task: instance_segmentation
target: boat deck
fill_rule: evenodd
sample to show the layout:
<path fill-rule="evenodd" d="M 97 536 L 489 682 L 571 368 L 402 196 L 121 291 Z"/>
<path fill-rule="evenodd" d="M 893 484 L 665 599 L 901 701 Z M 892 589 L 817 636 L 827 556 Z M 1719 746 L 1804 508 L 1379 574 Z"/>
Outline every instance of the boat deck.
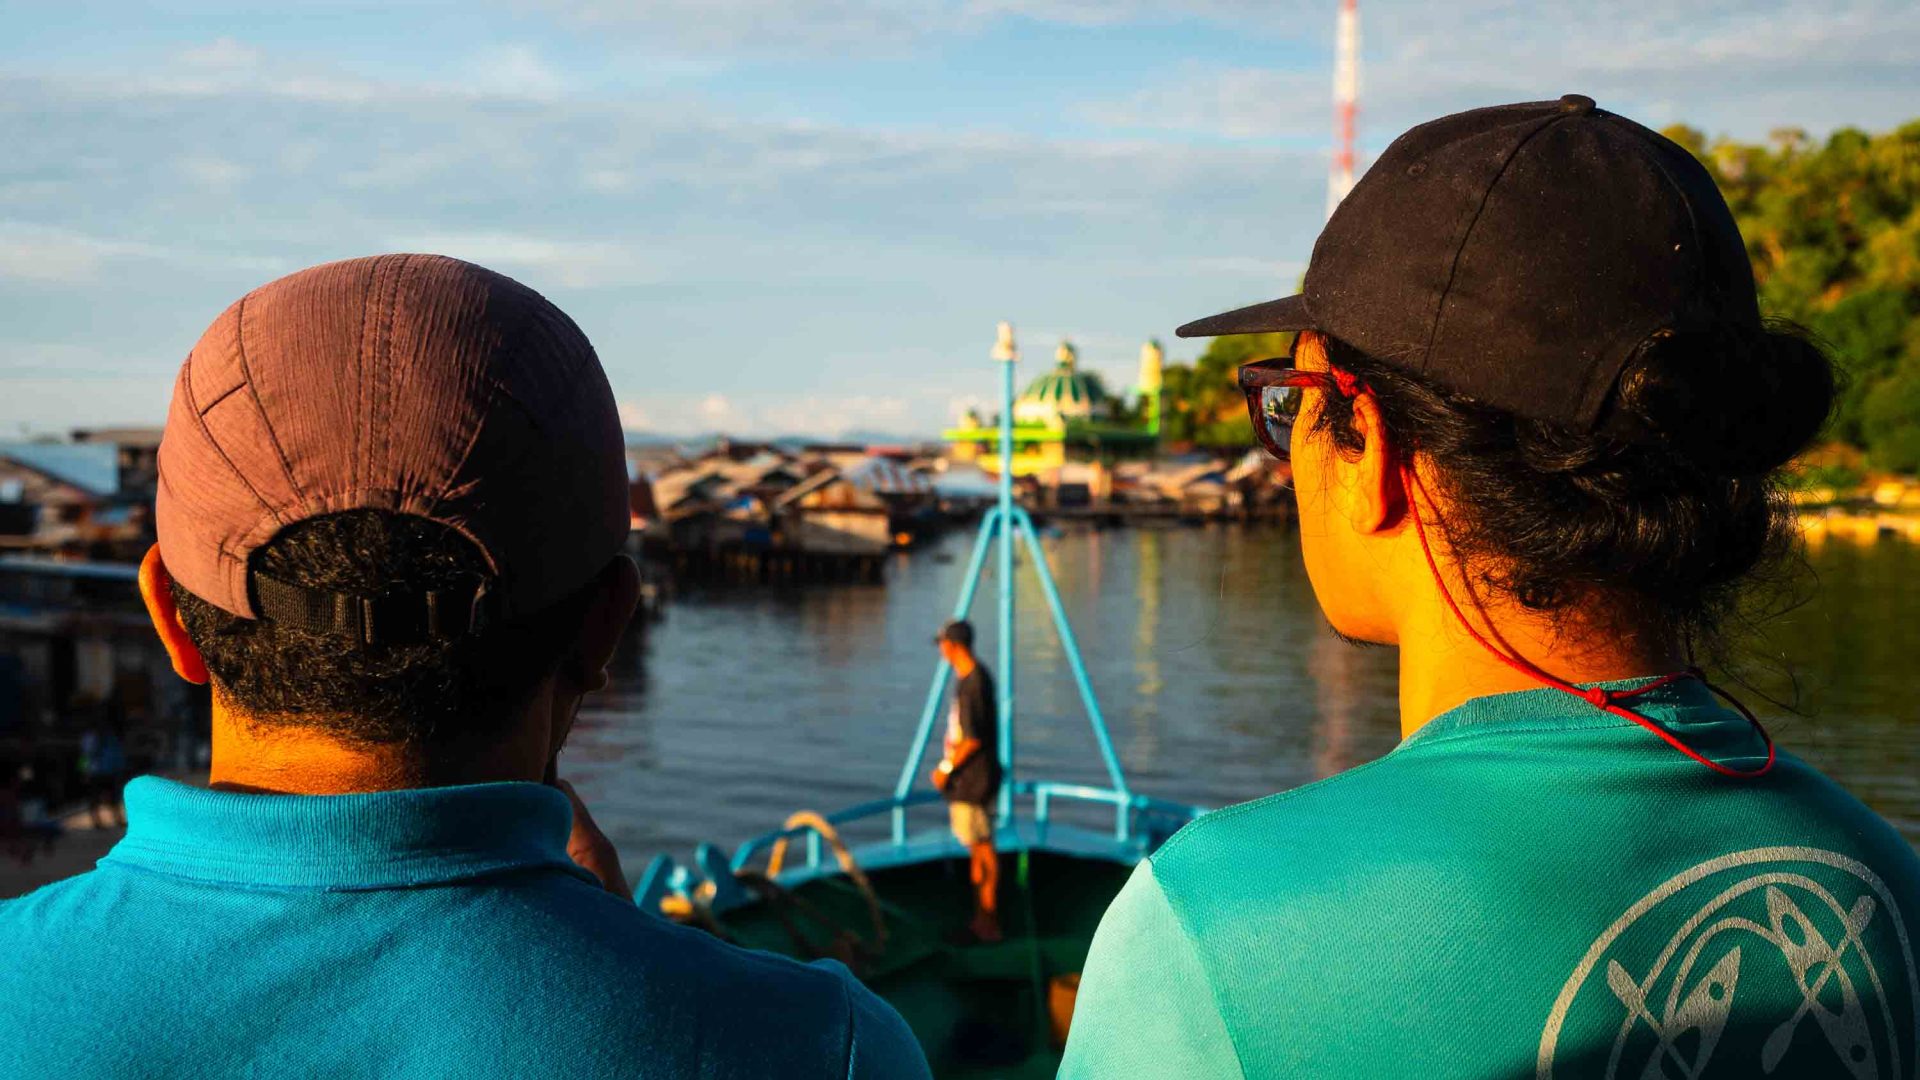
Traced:
<path fill-rule="evenodd" d="M 1100 917 L 1133 869 L 1126 863 L 1043 848 L 1003 851 L 1000 907 L 1005 940 L 990 945 L 961 940 L 972 910 L 967 861 L 957 854 L 872 867 L 866 871 L 881 909 L 886 941 L 878 943 L 865 896 L 844 873 L 801 874 L 776 895 L 714 915 L 719 930 L 736 943 L 805 959 L 833 956 L 844 960 L 906 1018 L 940 1077 L 1053 1077 L 1060 1061 L 1048 1002 L 1050 981 L 1081 970 Z"/>

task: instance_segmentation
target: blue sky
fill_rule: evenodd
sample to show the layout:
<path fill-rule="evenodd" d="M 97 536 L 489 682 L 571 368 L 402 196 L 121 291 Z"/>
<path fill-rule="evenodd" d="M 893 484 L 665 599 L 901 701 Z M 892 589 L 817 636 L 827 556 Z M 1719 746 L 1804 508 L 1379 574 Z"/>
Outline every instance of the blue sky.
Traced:
<path fill-rule="evenodd" d="M 1139 343 L 1197 315 L 1290 290 L 1323 217 L 1334 5 L 1330 0 L 532 0 L 300 4 L 18 4 L 0 9 L 0 431 L 57 431 L 78 424 L 159 422 L 179 360 L 212 317 L 252 286 L 311 263 L 387 250 L 433 250 L 489 264 L 543 291 L 576 317 L 597 345 L 631 428 L 666 433 L 929 433 L 991 390 L 993 323 L 1014 320 L 1034 374 L 1064 334 L 1118 385 L 1129 384 Z M 1759 140 L 1775 127 L 1883 129 L 1920 113 L 1920 4 L 1860 0 L 1829 2 L 1362 0 L 1362 159 L 1412 123 L 1464 107 L 1579 92 L 1653 125 L 1683 120 L 1716 133 Z"/>

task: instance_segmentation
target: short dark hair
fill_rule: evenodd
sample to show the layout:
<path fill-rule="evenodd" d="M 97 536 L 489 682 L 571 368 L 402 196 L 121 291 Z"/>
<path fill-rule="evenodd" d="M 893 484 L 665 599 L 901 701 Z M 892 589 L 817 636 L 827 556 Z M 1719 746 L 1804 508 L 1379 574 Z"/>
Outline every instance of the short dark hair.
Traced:
<path fill-rule="evenodd" d="M 183 623 L 223 696 L 255 723 L 316 729 L 348 742 L 366 744 L 433 744 L 502 733 L 561 659 L 591 596 L 587 587 L 541 611 L 456 638 L 412 644 L 366 644 L 270 621 L 241 618 L 214 606 L 175 584 L 172 591 Z M 489 574 L 481 550 L 454 530 L 423 518 L 379 510 L 355 510 L 306 519 L 287 527 L 252 553 L 249 569 L 295 585 L 366 596 L 451 587 Z"/>
<path fill-rule="evenodd" d="M 1793 512 L 1780 484 L 1782 468 L 1817 436 L 1829 418 L 1837 391 L 1835 369 L 1826 354 L 1795 326 L 1771 322 L 1763 327 L 1722 326 L 1696 333 L 1654 335 L 1625 366 L 1610 404 L 1652 435 L 1634 441 L 1528 420 L 1455 394 L 1384 359 L 1368 356 L 1335 339 L 1325 338 L 1330 364 L 1358 376 L 1374 391 L 1391 442 L 1429 458 L 1451 509 L 1439 530 L 1475 579 L 1530 609 L 1558 613 L 1590 598 L 1613 621 L 1671 628 L 1686 647 L 1716 647 L 1715 634 L 1745 588 L 1769 567 L 1788 564 L 1797 548 Z M 1328 393 L 1314 425 L 1347 454 L 1361 448 L 1350 400 Z"/>
<path fill-rule="evenodd" d="M 974 631 L 970 622 L 964 619 L 957 619 L 948 621 L 937 636 L 936 641 L 950 642 L 962 648 L 971 650 L 975 639 Z"/>

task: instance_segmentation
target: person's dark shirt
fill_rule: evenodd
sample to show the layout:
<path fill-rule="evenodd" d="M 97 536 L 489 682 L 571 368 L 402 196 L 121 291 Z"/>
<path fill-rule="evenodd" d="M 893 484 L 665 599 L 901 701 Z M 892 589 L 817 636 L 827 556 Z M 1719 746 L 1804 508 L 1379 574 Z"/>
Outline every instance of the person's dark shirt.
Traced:
<path fill-rule="evenodd" d="M 976 740 L 980 748 L 951 772 L 944 794 L 949 801 L 986 804 L 996 796 L 1001 782 L 1001 769 L 998 757 L 997 695 L 992 677 L 983 664 L 976 664 L 972 671 L 956 683 L 949 720 L 948 751 L 964 740 Z"/>

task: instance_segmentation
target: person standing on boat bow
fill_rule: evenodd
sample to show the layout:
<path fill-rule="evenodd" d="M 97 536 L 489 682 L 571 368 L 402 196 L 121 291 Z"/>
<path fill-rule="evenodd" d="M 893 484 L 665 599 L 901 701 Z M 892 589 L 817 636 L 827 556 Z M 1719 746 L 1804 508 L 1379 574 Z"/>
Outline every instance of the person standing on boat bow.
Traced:
<path fill-rule="evenodd" d="M 930 778 L 947 802 L 952 833 L 968 849 L 975 910 L 967 931 L 979 942 L 996 942 L 1002 938 L 997 912 L 998 859 L 994 841 L 994 805 L 1002 782 L 998 753 L 997 696 L 992 676 L 973 651 L 974 631 L 968 620 L 954 620 L 945 625 L 934 640 L 942 658 L 953 668 L 954 681 L 943 755 Z"/>
<path fill-rule="evenodd" d="M 529 288 L 481 267 L 437 255 L 387 255 L 311 267 L 250 292 L 215 321 L 182 364 L 159 453 L 158 540 L 140 569 L 139 586 L 158 635 L 182 678 L 212 685 L 212 763 L 206 787 L 143 776 L 125 788 L 127 834 L 93 870 L 0 906 L 0 1077 L 522 1077 L 546 1080 L 799 1077 L 836 1080 L 928 1077 L 924 1055 L 898 1014 L 835 963 L 811 965 L 734 947 L 635 907 L 613 848 L 555 766 L 584 696 L 601 689 L 640 592 L 636 566 L 622 551 L 630 530 L 624 444 L 614 397 L 593 348 L 571 318 Z"/>
<path fill-rule="evenodd" d="M 1319 782 L 1198 818 L 1142 863 L 1104 917 L 1084 969 L 1062 1077 L 1210 1078 L 1913 1077 L 1920 1058 L 1920 857 L 1886 821 L 1773 741 L 1743 706 L 1713 689 L 1694 663 L 1749 583 L 1792 562 L 1797 536 L 1779 472 L 1823 428 L 1836 393 L 1830 360 L 1796 331 L 1762 320 L 1744 241 L 1707 171 L 1679 145 L 1578 95 L 1456 114 L 1416 127 L 1389 146 L 1338 208 L 1316 243 L 1301 294 L 1182 326 L 1181 336 L 1296 332 L 1291 355 L 1244 366 L 1239 379 L 1260 444 L 1293 467 L 1301 552 L 1316 601 L 1338 636 L 1398 648 L 1400 745 L 1380 759 Z M 1312 695 L 1274 695 L 1275 709 L 1310 706 Z"/>

